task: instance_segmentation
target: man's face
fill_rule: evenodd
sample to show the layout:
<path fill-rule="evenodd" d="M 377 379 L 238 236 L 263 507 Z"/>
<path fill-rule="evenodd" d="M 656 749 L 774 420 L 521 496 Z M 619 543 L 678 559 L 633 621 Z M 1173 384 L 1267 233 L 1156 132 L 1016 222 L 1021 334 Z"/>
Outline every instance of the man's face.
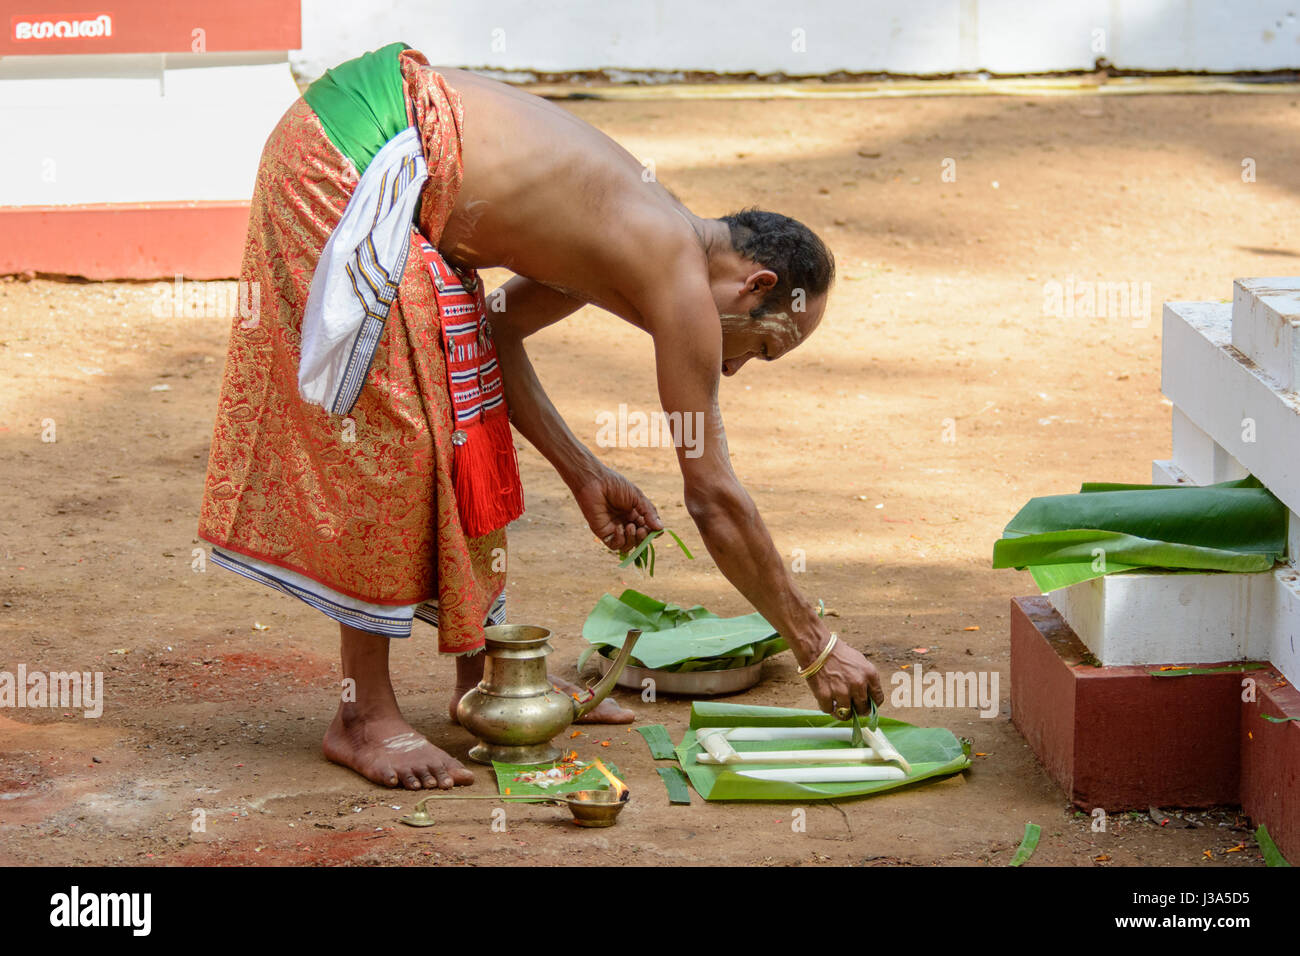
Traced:
<path fill-rule="evenodd" d="M 805 308 L 801 311 L 795 311 L 791 302 L 783 309 L 775 310 L 757 319 L 750 318 L 747 312 L 720 312 L 723 351 L 722 374 L 728 376 L 734 375 L 752 358 L 769 361 L 779 358 L 800 344 L 820 323 L 828 297 L 824 295 L 804 302 Z"/>

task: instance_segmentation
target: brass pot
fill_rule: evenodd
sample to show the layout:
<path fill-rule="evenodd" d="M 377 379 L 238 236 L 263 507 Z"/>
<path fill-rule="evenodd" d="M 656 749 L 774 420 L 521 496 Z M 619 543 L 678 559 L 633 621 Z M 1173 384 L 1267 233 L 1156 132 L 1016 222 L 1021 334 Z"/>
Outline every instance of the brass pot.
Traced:
<path fill-rule="evenodd" d="M 469 753 L 470 759 L 483 763 L 541 764 L 553 761 L 563 754 L 550 740 L 602 702 L 614 686 L 641 632 L 630 630 L 612 667 L 592 689 L 589 697 L 580 701 L 555 689 L 547 676 L 546 659 L 553 650 L 548 640 L 551 631 L 541 627 L 524 625 L 496 625 L 486 627 L 486 657 L 482 681 L 462 697 L 457 706 L 457 721 L 481 741 Z"/>

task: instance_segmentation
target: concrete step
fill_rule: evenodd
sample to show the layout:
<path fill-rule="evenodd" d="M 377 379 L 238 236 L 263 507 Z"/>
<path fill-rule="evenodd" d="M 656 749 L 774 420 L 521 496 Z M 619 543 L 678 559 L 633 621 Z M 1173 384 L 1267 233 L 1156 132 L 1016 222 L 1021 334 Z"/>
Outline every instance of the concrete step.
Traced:
<path fill-rule="evenodd" d="M 1166 303 L 1163 320 L 1162 390 L 1182 416 L 1175 419 L 1174 463 L 1199 482 L 1231 476 L 1236 464 L 1253 474 L 1294 513 L 1300 509 L 1300 396 L 1283 388 L 1255 362 L 1232 345 L 1232 312 L 1230 306 L 1210 303 Z M 1204 447 L 1195 430 L 1204 434 L 1218 449 Z"/>
<path fill-rule="evenodd" d="M 1247 278 L 1234 281 L 1231 344 L 1256 364 L 1284 390 L 1295 391 L 1300 383 L 1300 277 Z"/>

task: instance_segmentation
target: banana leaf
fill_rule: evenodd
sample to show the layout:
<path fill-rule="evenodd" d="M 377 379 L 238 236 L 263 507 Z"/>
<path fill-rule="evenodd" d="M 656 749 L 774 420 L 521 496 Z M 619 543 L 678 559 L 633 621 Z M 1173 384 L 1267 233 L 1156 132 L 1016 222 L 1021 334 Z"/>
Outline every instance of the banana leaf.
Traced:
<path fill-rule="evenodd" d="M 1027 862 L 1037 847 L 1041 834 L 1041 828 L 1038 824 L 1027 823 L 1022 841 L 1007 866 L 1019 867 Z"/>
<path fill-rule="evenodd" d="M 971 741 L 958 738 L 946 729 L 918 727 L 886 717 L 879 718 L 878 727 L 912 765 L 912 773 L 904 780 L 821 783 L 791 783 L 742 777 L 726 766 L 697 764 L 695 757 L 702 749 L 696 741 L 696 730 L 705 727 L 747 726 L 803 727 L 851 725 L 818 711 L 699 701 L 693 703 L 690 729 L 676 749 L 678 760 L 697 792 L 707 800 L 824 800 L 871 795 L 958 772 L 971 766 Z M 848 742 L 806 741 L 745 741 L 732 744 L 739 750 L 823 749 L 840 745 L 848 748 Z"/>
<path fill-rule="evenodd" d="M 651 532 L 639 545 L 620 555 L 619 567 L 625 567 L 631 564 L 646 572 L 648 576 L 653 577 L 656 557 L 654 539 L 666 533 L 670 536 L 688 560 L 695 560 L 693 555 L 679 536 L 669 528 L 664 530 Z"/>
<path fill-rule="evenodd" d="M 1109 574 L 1146 568 L 1193 571 L 1253 572 L 1268 570 L 1286 551 L 1288 509 L 1253 477 L 1208 486 L 1085 483 L 1078 494 L 1040 497 L 1030 500 L 1005 527 L 1002 538 L 994 544 L 993 568 L 1028 568 L 1043 592 Z"/>
<path fill-rule="evenodd" d="M 584 624 L 582 635 L 591 646 L 578 658 L 580 668 L 594 651 L 611 658 L 621 648 L 629 628 L 642 630 L 631 663 L 650 669 L 674 671 L 716 670 L 746 666 L 786 649 L 786 643 L 759 613 L 724 619 L 698 605 L 688 609 L 658 600 L 629 588 L 617 598 L 608 594 L 602 596 Z"/>
<path fill-rule="evenodd" d="M 546 787 L 514 779 L 519 775 L 548 769 L 557 764 L 541 764 L 523 765 L 493 761 L 492 765 L 498 786 L 498 791 L 501 795 L 551 797 L 556 795 L 590 789 L 609 789 L 610 785 L 607 778 L 593 764 L 569 781 Z M 601 759 L 607 770 L 618 777 L 620 772 L 614 763 Z"/>

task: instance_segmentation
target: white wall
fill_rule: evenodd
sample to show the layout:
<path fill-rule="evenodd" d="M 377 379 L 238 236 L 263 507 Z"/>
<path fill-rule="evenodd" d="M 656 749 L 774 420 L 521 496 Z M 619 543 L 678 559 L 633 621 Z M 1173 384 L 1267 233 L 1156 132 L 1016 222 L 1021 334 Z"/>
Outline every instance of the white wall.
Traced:
<path fill-rule="evenodd" d="M 434 64 L 545 72 L 617 68 L 642 71 L 686 70 L 814 75 L 837 71 L 933 74 L 987 70 L 998 74 L 1089 69 L 1100 54 L 1122 69 L 1220 71 L 1285 69 L 1300 66 L 1300 0 L 872 0 L 548 0 L 373 0 L 303 0 L 303 50 L 293 58 L 298 71 L 312 77 L 329 66 L 399 38 L 424 52 Z"/>
<path fill-rule="evenodd" d="M 259 155 L 269 132 L 298 94 L 284 52 L 277 53 L 135 54 L 88 56 L 3 57 L 0 65 L 0 206 L 197 201 L 247 200 L 252 194 Z"/>

